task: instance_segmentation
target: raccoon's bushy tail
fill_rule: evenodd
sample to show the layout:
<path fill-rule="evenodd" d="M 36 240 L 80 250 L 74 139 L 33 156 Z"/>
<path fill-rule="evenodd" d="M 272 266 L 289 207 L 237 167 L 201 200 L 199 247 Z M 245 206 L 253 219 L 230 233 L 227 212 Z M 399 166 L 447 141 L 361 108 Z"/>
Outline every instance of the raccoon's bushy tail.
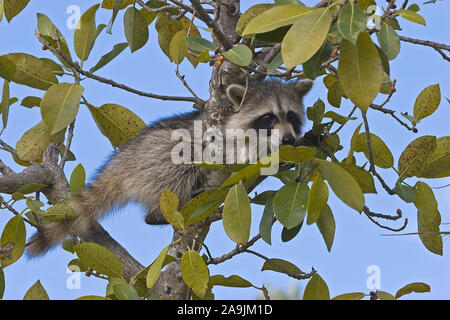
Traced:
<path fill-rule="evenodd" d="M 124 202 L 118 189 L 113 183 L 99 179 L 92 184 L 89 188 L 82 192 L 79 198 L 69 203 L 73 208 L 78 216 L 75 219 L 65 220 L 61 222 L 54 222 L 46 223 L 39 227 L 38 232 L 31 237 L 27 249 L 27 254 L 31 257 L 39 256 L 43 255 L 53 247 L 63 241 L 68 235 L 73 236 L 82 236 L 95 222 L 98 219 L 114 207 Z"/>

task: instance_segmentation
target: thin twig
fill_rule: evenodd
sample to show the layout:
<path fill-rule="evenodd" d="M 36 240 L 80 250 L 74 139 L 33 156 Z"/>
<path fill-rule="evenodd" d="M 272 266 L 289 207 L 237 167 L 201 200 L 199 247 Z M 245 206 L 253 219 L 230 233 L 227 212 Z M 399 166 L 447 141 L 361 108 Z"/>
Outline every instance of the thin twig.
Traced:
<path fill-rule="evenodd" d="M 367 206 L 363 207 L 363 211 L 370 220 L 375 224 L 380 227 L 391 231 L 398 232 L 403 230 L 407 227 L 408 220 L 406 217 L 404 223 L 400 228 L 393 228 L 386 226 L 382 225 L 374 219 L 372 218 L 374 217 L 383 218 L 385 219 L 396 220 L 401 217 L 401 213 L 396 216 L 390 216 L 371 212 Z"/>
<path fill-rule="evenodd" d="M 194 98 L 200 100 L 198 96 L 195 93 L 190 87 L 185 80 L 185 76 L 184 75 L 182 76 L 179 72 L 177 68 L 175 71 L 176 75 L 180 80 L 188 91 L 192 94 Z"/>
<path fill-rule="evenodd" d="M 92 79 L 96 80 L 102 83 L 111 85 L 111 86 L 127 91 L 138 95 L 156 99 L 164 100 L 179 101 L 186 101 L 193 102 L 202 106 L 205 102 L 203 100 L 190 97 L 172 96 L 160 95 L 141 91 L 116 82 L 113 80 L 98 76 L 89 72 L 83 70 L 75 63 L 71 62 L 69 58 L 60 50 L 56 48 L 51 47 L 41 36 L 39 32 L 34 32 L 39 41 L 44 45 L 53 53 L 58 55 L 80 74 Z"/>
<path fill-rule="evenodd" d="M 75 120 L 73 120 L 69 127 L 67 140 L 65 146 L 63 155 L 61 159 L 60 168 L 63 169 L 68 158 L 69 153 L 73 137 L 75 122 Z"/>
<path fill-rule="evenodd" d="M 450 62 L 450 58 L 441 50 L 445 50 L 450 52 L 450 45 L 443 44 L 430 41 L 417 39 L 401 36 L 399 36 L 399 37 L 401 41 L 430 47 L 437 51 L 444 59 Z"/>

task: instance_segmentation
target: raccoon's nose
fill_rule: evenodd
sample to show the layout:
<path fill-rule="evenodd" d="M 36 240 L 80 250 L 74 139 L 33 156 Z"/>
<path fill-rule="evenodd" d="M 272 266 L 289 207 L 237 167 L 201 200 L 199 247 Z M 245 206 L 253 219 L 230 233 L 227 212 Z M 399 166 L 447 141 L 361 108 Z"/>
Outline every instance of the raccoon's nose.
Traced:
<path fill-rule="evenodd" d="M 285 145 L 293 145 L 295 142 L 295 137 L 290 134 L 285 135 L 282 139 L 282 144 Z"/>

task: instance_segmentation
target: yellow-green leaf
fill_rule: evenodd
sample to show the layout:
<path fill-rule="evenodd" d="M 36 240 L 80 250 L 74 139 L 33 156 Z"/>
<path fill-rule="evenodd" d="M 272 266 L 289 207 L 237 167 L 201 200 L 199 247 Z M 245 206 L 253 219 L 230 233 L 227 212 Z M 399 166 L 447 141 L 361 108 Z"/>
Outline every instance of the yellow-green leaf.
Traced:
<path fill-rule="evenodd" d="M 271 31 L 279 28 L 285 26 L 293 24 L 298 18 L 308 12 L 312 11 L 313 9 L 302 6 L 287 4 L 289 5 L 284 5 L 276 6 L 260 14 L 249 22 L 242 33 L 243 37 L 250 36 L 257 33 L 263 33 Z"/>
<path fill-rule="evenodd" d="M 178 211 L 179 199 L 174 193 L 167 189 L 163 189 L 160 199 L 160 208 L 163 215 L 166 221 L 170 224 L 176 229 L 184 229 L 184 218 L 182 214 Z"/>
<path fill-rule="evenodd" d="M 426 24 L 425 20 L 422 16 L 415 12 L 411 10 L 404 9 L 400 9 L 395 11 L 394 16 L 399 15 L 400 15 L 405 19 L 415 23 L 421 24 L 425 26 Z"/>
<path fill-rule="evenodd" d="M 55 134 L 65 128 L 73 122 L 78 112 L 81 96 L 85 89 L 79 84 L 59 83 L 54 85 L 47 90 L 41 101 L 40 108 L 43 121 L 47 126 L 51 135 Z"/>
<path fill-rule="evenodd" d="M 226 189 L 211 189 L 203 192 L 194 198 L 185 205 L 183 207 L 180 211 L 186 222 L 186 225 L 195 223 L 205 218 L 217 210 L 224 201 L 226 197 L 228 190 Z"/>
<path fill-rule="evenodd" d="M 288 145 L 284 145 L 279 148 L 279 151 L 280 161 L 284 161 L 296 163 L 301 163 L 312 159 L 315 155 L 315 149 L 312 147 L 302 146 L 296 147 L 292 147 Z"/>
<path fill-rule="evenodd" d="M 61 222 L 65 220 L 74 219 L 76 218 L 76 214 L 73 208 L 66 204 L 56 204 L 48 209 L 46 213 L 42 215 L 46 220 L 54 222 Z"/>
<path fill-rule="evenodd" d="M 305 217 L 306 213 L 309 191 L 309 189 L 306 183 L 288 183 L 279 190 L 275 195 L 273 201 L 273 208 L 276 217 L 287 229 L 291 229 L 301 224 Z"/>
<path fill-rule="evenodd" d="M 425 163 L 421 171 L 417 176 L 419 177 L 432 178 L 438 178 L 450 176 L 450 136 L 447 136 L 436 139 L 436 148 L 431 152 L 427 158 Z"/>
<path fill-rule="evenodd" d="M 332 300 L 360 300 L 366 296 L 366 294 L 364 293 L 359 292 L 356 292 L 352 293 L 348 293 L 339 295 L 331 299 Z"/>
<path fill-rule="evenodd" d="M 376 293 L 379 299 L 382 300 L 396 300 L 396 298 L 392 295 L 389 293 L 382 291 L 377 290 Z"/>
<path fill-rule="evenodd" d="M 393 166 L 394 162 L 393 156 L 391 152 L 387 146 L 380 137 L 370 132 L 370 139 L 372 150 L 372 154 L 375 165 L 381 168 L 390 168 Z M 362 132 L 355 139 L 355 147 L 354 151 L 359 152 L 363 152 L 367 159 L 369 160 L 370 157 L 367 145 L 366 133 Z"/>
<path fill-rule="evenodd" d="M 247 9 L 240 17 L 236 25 L 236 29 L 235 30 L 238 35 L 242 36 L 242 34 L 249 22 L 257 16 L 261 14 L 274 6 L 273 4 L 256 4 Z"/>
<path fill-rule="evenodd" d="M 58 142 L 62 143 L 64 141 L 65 129 L 52 136 L 49 132 L 46 125 L 42 122 L 39 122 L 38 124 L 27 131 L 16 144 L 17 155 L 21 160 L 35 162 L 41 162 L 43 153 L 51 142 Z"/>
<path fill-rule="evenodd" d="M 146 284 L 149 289 L 153 287 L 155 284 L 160 275 L 161 271 L 164 266 L 164 261 L 166 260 L 167 254 L 169 250 L 171 245 L 168 245 L 168 246 L 164 248 L 152 264 L 149 266 L 148 271 L 146 275 Z"/>
<path fill-rule="evenodd" d="M 3 0 L 4 8 L 4 13 L 7 20 L 9 22 L 25 8 L 28 4 L 30 0 Z"/>
<path fill-rule="evenodd" d="M 250 201 L 246 191 L 240 184 L 235 184 L 229 191 L 225 200 L 223 211 L 223 218 L 222 220 L 225 231 L 230 238 L 230 239 L 239 244 L 246 244 L 248 241 L 250 233 L 251 213 Z"/>
<path fill-rule="evenodd" d="M 430 115 L 435 112 L 439 105 L 441 100 L 441 96 L 439 84 L 435 84 L 427 87 L 420 92 L 415 101 L 413 113 L 415 120 L 420 120 Z"/>
<path fill-rule="evenodd" d="M 352 208 L 360 212 L 361 212 L 365 204 L 365 201 L 363 193 L 359 185 L 352 175 L 344 169 L 338 165 L 334 163 L 328 161 L 317 159 L 319 168 L 322 175 L 327 181 L 334 193 L 345 203 Z"/>
<path fill-rule="evenodd" d="M 2 256 L 0 257 L 2 269 L 18 260 L 22 255 L 25 249 L 26 233 L 25 225 L 22 216 L 18 215 L 8 221 L 3 230 L 0 240 L 0 247 L 4 248 L 6 246 L 13 246 L 8 256 Z"/>
<path fill-rule="evenodd" d="M 10 99 L 10 93 L 9 82 L 10 81 L 6 80 L 4 82 L 2 96 L 0 104 L 0 109 L 2 114 L 3 128 L 3 129 L 6 128 L 9 113 Z"/>
<path fill-rule="evenodd" d="M 115 0 L 103 0 L 101 7 L 108 10 L 112 10 L 114 8 L 114 4 Z M 132 4 L 133 4 L 134 0 L 122 0 L 122 2 L 119 8 L 122 10 L 123 9 Z"/>
<path fill-rule="evenodd" d="M 116 104 L 105 104 L 98 108 L 88 104 L 88 107 L 101 132 L 109 139 L 113 147 L 119 147 L 132 138 L 136 137 L 147 125 L 136 114 L 124 107 Z"/>
<path fill-rule="evenodd" d="M 85 188 L 86 173 L 84 168 L 81 163 L 76 166 L 72 172 L 70 179 L 70 189 L 72 197 L 75 198 L 79 197 L 81 193 Z"/>
<path fill-rule="evenodd" d="M 52 70 L 51 70 L 45 62 L 31 55 L 23 53 L 12 53 L 4 56 L 12 61 L 16 66 L 16 71 L 13 78 L 11 80 L 16 83 L 26 85 L 30 87 L 42 90 L 46 90 L 58 82 L 58 81 Z"/>
<path fill-rule="evenodd" d="M 78 23 L 77 28 L 74 35 L 74 45 L 75 51 L 77 55 L 82 61 L 86 61 L 89 56 L 97 36 L 97 28 L 95 18 L 96 13 L 100 5 L 101 4 L 96 4 L 88 9 L 81 17 Z"/>
<path fill-rule="evenodd" d="M 430 287 L 428 284 L 420 282 L 414 282 L 416 283 L 411 283 L 405 286 L 398 290 L 395 296 L 396 299 L 400 298 L 400 297 L 413 292 L 419 293 L 430 292 Z"/>
<path fill-rule="evenodd" d="M 338 164 L 342 167 L 347 171 L 353 176 L 360 186 L 363 193 L 377 193 L 376 190 L 373 176 L 367 171 L 362 168 L 357 166 L 350 163 L 340 163 Z"/>
<path fill-rule="evenodd" d="M 316 222 L 319 218 L 320 214 L 326 205 L 328 200 L 329 192 L 328 186 L 326 184 L 320 177 L 316 177 L 313 181 L 310 192 L 309 192 L 307 208 L 308 215 L 307 218 L 307 224 L 309 225 Z"/>
<path fill-rule="evenodd" d="M 200 297 L 203 297 L 206 293 L 209 281 L 209 271 L 204 261 L 198 253 L 197 251 L 191 250 L 184 253 L 181 262 L 181 267 L 182 277 L 187 286 L 192 289 L 195 294 Z"/>
<path fill-rule="evenodd" d="M 297 267 L 297 266 L 290 262 L 282 259 L 272 258 L 273 259 L 266 260 L 263 265 L 261 271 L 264 271 L 269 270 L 281 273 L 286 273 L 298 275 L 303 274 L 305 273 Z"/>
<path fill-rule="evenodd" d="M 39 280 L 26 292 L 26 293 L 23 299 L 24 300 L 50 300 L 48 295 L 44 288 Z"/>
<path fill-rule="evenodd" d="M 338 68 L 338 72 L 339 80 L 345 93 L 355 105 L 357 105 L 361 110 L 366 111 L 377 95 L 381 85 L 382 75 L 382 70 L 381 61 L 376 47 L 372 42 L 367 32 L 361 32 L 355 45 L 345 39 L 342 40 L 340 51 L 340 56 Z"/>
<path fill-rule="evenodd" d="M 123 278 L 123 270 L 122 265 L 119 259 L 110 251 L 104 247 L 100 245 L 95 243 L 86 242 L 74 246 L 74 250 L 81 261 L 88 266 L 98 272 L 107 276 L 117 278 Z"/>
<path fill-rule="evenodd" d="M 148 40 L 149 36 L 148 25 L 144 17 L 139 10 L 133 7 L 131 7 L 126 10 L 124 17 L 124 25 L 126 38 L 130 48 L 131 52 L 133 52 L 141 48 L 145 45 Z"/>
<path fill-rule="evenodd" d="M 232 287 L 243 288 L 252 287 L 253 285 L 248 281 L 237 275 L 232 275 L 228 277 L 224 277 L 223 275 L 215 275 L 210 277 L 209 284 L 211 286 L 219 286 Z"/>
<path fill-rule="evenodd" d="M 426 248 L 435 254 L 442 255 L 443 251 L 443 242 L 439 227 L 441 223 L 441 217 L 437 206 L 437 202 L 434 196 L 432 189 L 425 183 L 418 181 L 415 186 L 415 191 L 417 196 L 414 203 L 417 209 L 417 220 L 419 237 Z"/>
<path fill-rule="evenodd" d="M 188 49 L 186 39 L 185 39 L 187 31 L 188 30 L 182 30 L 178 31 L 173 37 L 170 43 L 170 55 L 171 59 L 175 64 L 179 65 L 183 60 L 187 54 L 188 53 Z"/>
<path fill-rule="evenodd" d="M 121 43 L 114 45 L 113 49 L 109 52 L 101 57 L 97 64 L 89 70 L 91 71 L 89 72 L 94 72 L 98 70 L 103 67 L 110 62 L 115 58 L 128 47 L 128 43 Z"/>
<path fill-rule="evenodd" d="M 332 247 L 333 241 L 334 243 L 335 227 L 335 221 L 331 209 L 328 204 L 327 204 L 321 212 L 317 221 L 316 220 L 316 225 L 317 225 L 327 247 L 328 251 L 330 251 Z"/>
<path fill-rule="evenodd" d="M 303 295 L 303 300 L 329 300 L 330 298 L 329 290 L 327 285 L 323 279 L 316 273 L 312 277 L 308 282 L 308 283 L 305 288 Z"/>
<path fill-rule="evenodd" d="M 0 56 L 0 77 L 6 80 L 11 81 L 13 78 L 16 72 L 16 66 L 14 62 L 10 59 L 5 56 Z"/>
<path fill-rule="evenodd" d="M 398 161 L 398 166 L 399 176 L 403 178 L 420 175 L 421 172 L 430 154 L 436 149 L 437 145 L 437 141 L 435 136 L 422 136 L 412 141 L 403 151 Z"/>
<path fill-rule="evenodd" d="M 287 68 L 290 69 L 309 60 L 320 48 L 327 36 L 331 24 L 332 18 L 331 11 L 326 8 L 319 8 L 308 12 L 300 16 L 289 30 L 283 40 L 281 50 L 282 56 Z"/>

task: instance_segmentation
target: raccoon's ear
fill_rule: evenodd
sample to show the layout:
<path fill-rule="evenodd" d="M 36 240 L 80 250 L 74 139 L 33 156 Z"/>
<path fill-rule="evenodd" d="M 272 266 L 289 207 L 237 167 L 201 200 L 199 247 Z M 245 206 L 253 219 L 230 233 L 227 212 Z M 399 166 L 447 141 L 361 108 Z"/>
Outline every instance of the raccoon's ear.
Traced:
<path fill-rule="evenodd" d="M 241 102 L 244 97 L 244 95 L 247 100 L 249 96 L 249 94 L 248 89 L 246 93 L 246 87 L 238 84 L 231 84 L 226 90 L 226 92 L 228 97 L 233 104 L 234 106 L 239 107 L 241 104 Z"/>
<path fill-rule="evenodd" d="M 311 80 L 307 79 L 305 80 L 299 81 L 295 83 L 293 87 L 296 92 L 301 96 L 303 96 L 310 91 L 311 87 L 312 89 L 313 81 Z"/>

